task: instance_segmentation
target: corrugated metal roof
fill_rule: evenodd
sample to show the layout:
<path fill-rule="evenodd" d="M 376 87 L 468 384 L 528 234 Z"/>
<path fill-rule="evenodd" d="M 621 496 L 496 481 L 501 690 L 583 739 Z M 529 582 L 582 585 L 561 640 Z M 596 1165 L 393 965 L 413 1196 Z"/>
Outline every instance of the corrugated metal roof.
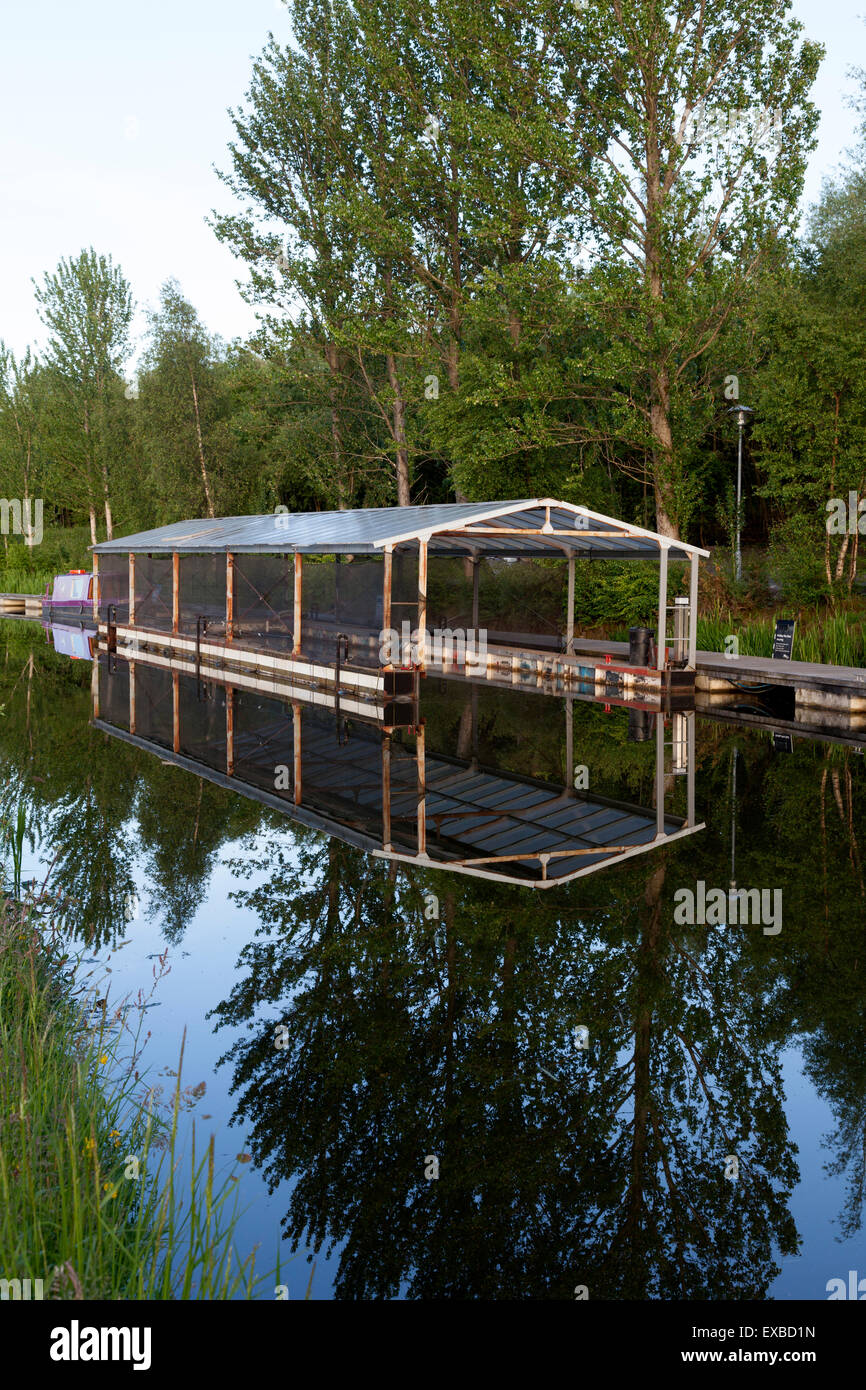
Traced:
<path fill-rule="evenodd" d="M 97 544 L 92 549 L 98 554 L 172 552 L 189 553 L 220 552 L 377 554 L 387 545 L 408 545 L 426 538 L 430 554 L 521 556 L 574 552 L 589 558 L 658 557 L 660 544 L 667 545 L 671 559 L 709 552 L 575 505 L 548 499 L 526 499 L 515 501 L 260 515 L 186 521 Z"/>

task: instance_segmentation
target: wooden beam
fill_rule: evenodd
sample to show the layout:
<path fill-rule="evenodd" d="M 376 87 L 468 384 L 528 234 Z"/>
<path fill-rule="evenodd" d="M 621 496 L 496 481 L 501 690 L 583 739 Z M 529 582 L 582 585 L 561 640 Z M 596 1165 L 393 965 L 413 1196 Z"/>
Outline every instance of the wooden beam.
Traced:
<path fill-rule="evenodd" d="M 668 576 L 668 548 L 666 544 L 662 544 L 659 548 L 660 567 L 659 582 L 658 617 L 657 658 L 657 669 L 661 671 L 665 668 L 666 660 L 667 598 Z"/>
<path fill-rule="evenodd" d="M 425 731 L 422 723 L 416 730 L 417 793 L 417 831 L 418 855 L 426 854 L 426 772 L 425 749 Z"/>
<path fill-rule="evenodd" d="M 226 766 L 227 776 L 233 776 L 234 772 L 234 687 L 228 685 L 226 692 Z"/>
<path fill-rule="evenodd" d="M 601 845 L 591 848 L 579 848 L 556 851 L 543 851 L 545 858 L 566 858 L 596 855 L 610 856 L 616 854 L 624 853 L 637 847 L 633 845 Z M 443 867 L 450 865 L 472 866 L 487 864 L 542 859 L 542 854 L 537 851 L 524 853 L 507 854 L 474 858 L 448 860 L 443 862 Z M 639 846 L 641 849 L 650 847 Z"/>
<path fill-rule="evenodd" d="M 128 663 L 129 683 L 129 731 L 134 734 L 136 731 L 136 692 L 135 687 L 136 663 L 132 661 Z"/>
<path fill-rule="evenodd" d="M 566 654 L 572 654 L 574 634 L 574 605 L 575 583 L 575 557 L 572 552 L 568 557 L 567 604 Z"/>
<path fill-rule="evenodd" d="M 451 536 L 468 540 L 474 537 L 508 538 L 510 536 L 532 536 L 546 541 L 550 537 L 566 538 L 571 540 L 587 538 L 622 538 L 653 543 L 654 538 L 650 536 L 636 535 L 624 530 L 616 530 L 592 531 L 577 527 L 571 530 L 561 530 L 552 528 L 548 531 L 538 528 L 485 527 L 477 528 L 438 530 L 432 534 L 436 537 Z"/>
<path fill-rule="evenodd" d="M 302 792 L 302 743 L 301 704 L 294 700 L 292 704 L 293 716 L 293 800 L 296 805 L 301 804 Z"/>
<path fill-rule="evenodd" d="M 656 833 L 658 837 L 664 836 L 664 806 L 665 796 L 664 773 L 664 715 L 660 713 L 655 716 L 656 720 L 656 770 L 655 781 L 656 803 Z"/>
<path fill-rule="evenodd" d="M 233 639 L 234 613 L 234 556 L 231 552 L 227 552 L 226 559 L 226 595 L 225 614 L 226 642 L 231 643 Z"/>
<path fill-rule="evenodd" d="M 98 597 L 99 575 L 99 557 L 97 553 L 93 553 L 93 570 L 92 591 L 91 595 L 92 599 L 92 617 L 98 620 Z"/>
<path fill-rule="evenodd" d="M 135 557 L 134 553 L 129 553 L 129 577 L 128 581 L 129 585 L 129 599 L 128 622 L 131 627 L 135 622 Z"/>
<path fill-rule="evenodd" d="M 179 673 L 175 671 L 172 675 L 173 717 L 173 750 L 176 754 L 180 752 L 180 711 L 179 688 Z"/>
<path fill-rule="evenodd" d="M 296 552 L 294 556 L 294 589 L 293 612 L 293 648 L 292 655 L 296 656 L 300 653 L 302 636 L 302 594 L 303 558 L 302 554 Z"/>
<path fill-rule="evenodd" d="M 179 554 L 173 551 L 172 558 L 172 633 L 177 634 L 179 630 Z"/>
<path fill-rule="evenodd" d="M 426 666 L 426 631 L 427 609 L 427 581 L 428 561 L 427 542 L 422 539 L 419 543 L 418 572 L 418 584 L 417 643 L 418 665 L 422 671 Z"/>
<path fill-rule="evenodd" d="M 390 851 L 392 846 L 391 834 L 391 737 L 384 733 L 382 749 L 382 790 L 383 812 L 383 847 L 384 851 Z"/>
<path fill-rule="evenodd" d="M 691 555 L 690 560 L 690 601 L 689 624 L 688 659 L 688 669 L 694 670 L 696 665 L 698 598 L 699 556 Z"/>
<path fill-rule="evenodd" d="M 392 588 L 393 550 L 392 546 L 386 546 L 384 556 L 383 587 L 383 609 L 381 642 L 387 640 L 385 634 L 389 633 L 392 625 Z M 390 670 L 392 663 L 388 662 L 388 667 Z"/>

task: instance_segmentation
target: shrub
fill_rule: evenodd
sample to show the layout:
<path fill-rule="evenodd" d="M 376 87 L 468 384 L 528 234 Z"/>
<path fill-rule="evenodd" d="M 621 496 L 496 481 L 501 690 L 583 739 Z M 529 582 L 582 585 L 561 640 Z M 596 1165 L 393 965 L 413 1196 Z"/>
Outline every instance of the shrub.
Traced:
<path fill-rule="evenodd" d="M 824 534 L 813 518 L 798 513 L 773 528 L 768 553 L 769 572 L 779 584 L 784 597 L 798 605 L 808 606 L 825 600 L 830 594 L 824 566 Z"/>

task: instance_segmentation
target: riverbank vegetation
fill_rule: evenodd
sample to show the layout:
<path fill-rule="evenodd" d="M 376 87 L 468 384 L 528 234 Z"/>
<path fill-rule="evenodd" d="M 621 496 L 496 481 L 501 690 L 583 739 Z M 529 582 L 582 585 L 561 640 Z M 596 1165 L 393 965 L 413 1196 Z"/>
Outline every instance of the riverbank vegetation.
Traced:
<path fill-rule="evenodd" d="M 105 1000 L 88 999 L 74 981 L 73 961 L 50 922 L 54 906 L 50 896 L 5 896 L 0 916 L 0 1278 L 31 1282 L 31 1295 L 54 1299 L 221 1299 L 255 1296 L 263 1279 L 255 1273 L 254 1253 L 242 1261 L 234 1250 L 233 1233 L 238 1215 L 237 1176 L 215 1173 L 213 1136 L 201 1151 L 193 1124 L 190 1153 L 182 1161 L 178 1143 L 178 1121 L 188 1096 L 181 1083 L 182 1056 L 169 1115 L 161 1114 L 140 1073 L 141 1038 L 127 1009 L 108 1010 Z M 19 852 L 16 886 L 21 893 Z M 12 840 L 22 843 L 19 827 Z"/>

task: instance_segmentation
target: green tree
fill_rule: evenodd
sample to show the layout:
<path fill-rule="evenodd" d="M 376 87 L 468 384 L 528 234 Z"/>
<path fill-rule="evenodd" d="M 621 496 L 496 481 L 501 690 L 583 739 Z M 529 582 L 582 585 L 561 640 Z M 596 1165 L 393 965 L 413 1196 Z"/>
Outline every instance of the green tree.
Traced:
<path fill-rule="evenodd" d="M 611 436 L 646 452 L 658 531 L 676 537 L 696 503 L 688 467 L 693 446 L 709 425 L 711 388 L 704 364 L 774 245 L 794 230 L 808 151 L 814 147 L 818 113 L 808 97 L 822 53 L 821 46 L 801 39 L 802 26 L 790 17 L 790 0 L 735 0 L 720 8 L 699 0 L 614 0 L 608 5 L 579 8 L 576 24 L 564 23 L 557 39 L 568 59 L 569 84 L 547 114 L 567 127 L 589 158 L 586 173 L 577 175 L 591 211 L 594 250 L 583 292 L 586 316 L 595 331 L 590 349 L 579 356 L 588 396 L 606 395 Z M 586 130 L 585 112 L 595 117 L 595 129 Z"/>
<path fill-rule="evenodd" d="M 217 234 L 250 264 L 249 297 L 271 308 L 295 314 L 289 335 L 304 352 L 305 383 L 328 399 L 332 473 L 343 497 L 360 491 L 359 483 L 385 476 L 400 505 L 408 502 L 417 459 L 430 453 L 426 424 L 441 394 L 458 390 L 467 305 L 487 272 L 500 274 L 507 287 L 550 242 L 563 239 L 573 210 L 568 141 L 539 111 L 538 88 L 557 81 L 551 40 L 560 14 L 533 2 L 497 14 L 461 1 L 415 14 L 396 4 L 350 6 L 315 2 L 291 10 L 296 46 L 282 48 L 273 39 L 255 67 L 246 112 L 232 113 L 238 140 L 231 146 L 232 170 L 224 182 L 253 209 L 243 215 L 216 217 Z M 511 341 L 519 341 L 522 295 L 512 293 L 505 312 Z M 285 343 L 286 327 L 267 319 Z M 316 355 L 327 369 L 316 375 Z"/>
<path fill-rule="evenodd" d="M 213 428 L 222 411 L 222 396 L 218 383 L 218 367 L 224 355 L 222 345 L 205 331 L 192 305 L 184 298 L 176 281 L 168 280 L 161 289 L 159 310 L 149 313 L 149 339 L 139 376 L 138 418 L 141 450 L 144 456 L 154 497 L 172 515 L 198 515 L 203 507 L 210 518 L 216 515 L 217 487 L 221 477 L 223 460 L 215 455 Z"/>
<path fill-rule="evenodd" d="M 5 496 L 18 495 L 22 508 L 22 531 L 26 545 L 32 549 L 34 541 L 32 505 L 35 494 L 42 491 L 43 468 L 40 444 L 41 398 L 38 365 L 29 348 L 19 360 L 0 339 L 0 476 Z M 4 531 L 4 545 L 8 552 L 8 539 Z"/>
<path fill-rule="evenodd" d="M 813 213 L 801 256 L 785 275 L 768 284 L 762 299 L 760 321 L 763 360 L 757 374 L 755 442 L 759 445 L 764 494 L 775 504 L 779 538 L 792 547 L 800 537 L 797 553 L 808 566 L 808 553 L 821 559 L 827 588 L 853 588 L 859 551 L 859 515 L 849 515 L 849 491 L 860 497 L 866 493 L 866 385 L 860 365 L 866 352 L 862 306 L 866 288 L 866 168 L 855 168 L 826 188 Z"/>
<path fill-rule="evenodd" d="M 121 370 L 129 354 L 133 303 L 130 288 L 119 267 L 91 248 L 72 258 L 61 259 L 55 272 L 45 274 L 42 285 L 33 284 L 40 318 L 51 333 L 45 358 L 66 398 L 66 432 L 77 437 L 72 449 L 83 485 L 83 502 L 89 513 L 92 542 L 97 543 L 96 509 L 98 499 L 103 507 L 107 539 L 113 536 L 112 500 L 114 489 L 114 460 L 111 442 L 113 418 L 123 386 Z"/>

